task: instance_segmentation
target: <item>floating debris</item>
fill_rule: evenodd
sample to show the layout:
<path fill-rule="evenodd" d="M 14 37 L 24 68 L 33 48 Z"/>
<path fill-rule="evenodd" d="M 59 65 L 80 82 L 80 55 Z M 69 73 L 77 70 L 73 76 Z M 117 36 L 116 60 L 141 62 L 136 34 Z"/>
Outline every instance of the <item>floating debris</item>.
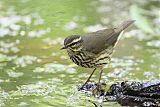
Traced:
<path fill-rule="evenodd" d="M 18 105 L 22 107 L 25 107 L 30 105 L 26 102 L 20 102 Z"/>
<path fill-rule="evenodd" d="M 97 8 L 97 12 L 101 13 L 108 12 L 109 12 L 113 9 L 109 6 L 102 6 Z"/>
<path fill-rule="evenodd" d="M 56 39 L 52 40 L 52 39 L 48 37 L 44 39 L 43 38 L 43 42 L 47 43 L 49 45 L 53 46 L 58 44 L 62 45 L 63 43 L 63 38 L 60 38 L 60 37 Z"/>
<path fill-rule="evenodd" d="M 34 25 L 40 25 L 44 24 L 44 20 L 40 17 L 39 17 L 34 21 Z"/>
<path fill-rule="evenodd" d="M 89 26 L 83 30 L 86 32 L 93 32 L 107 28 L 105 27 L 100 24 L 96 24 L 98 25 Z"/>
<path fill-rule="evenodd" d="M 32 99 L 31 101 L 38 104 L 38 103 L 42 102 L 38 99 Z"/>
<path fill-rule="evenodd" d="M 88 32 L 99 30 L 108 27 L 114 27 L 123 20 L 128 19 L 129 16 L 127 7 L 133 4 L 133 1 L 105 0 L 91 1 L 86 3 L 87 11 L 77 9 L 75 15 L 66 13 L 66 10 L 58 10 L 54 5 L 52 13 L 46 11 L 50 8 L 47 8 L 46 2 L 42 13 L 41 8 L 41 3 L 34 3 L 34 9 L 33 9 L 32 0 L 17 0 L 17 2 L 7 1 L 0 0 L 0 74 L 1 72 L 0 81 L 0 106 L 9 106 L 13 104 L 13 106 L 22 106 L 26 107 L 31 106 L 76 106 L 76 107 L 84 105 L 90 107 L 90 103 L 85 101 L 89 100 L 93 102 L 98 106 L 104 105 L 104 101 L 108 100 L 107 107 L 118 106 L 120 104 L 108 102 L 111 101 L 116 101 L 118 97 L 110 96 L 105 97 L 102 93 L 106 94 L 108 90 L 108 86 L 103 85 L 105 91 L 100 92 L 96 90 L 95 82 L 90 82 L 86 89 L 90 89 L 87 94 L 81 92 L 76 90 L 72 86 L 86 78 L 87 78 L 89 70 L 85 69 L 77 68 L 75 64 L 69 62 L 63 52 L 59 51 L 59 46 L 63 44 L 63 40 L 62 35 L 56 35 L 60 30 L 65 30 L 64 34 L 69 31 L 74 30 L 82 30 Z M 153 26 L 151 26 L 155 33 L 151 34 L 144 33 L 141 29 L 136 29 L 136 25 L 134 30 L 126 31 L 122 37 L 122 38 L 127 38 L 121 45 L 119 54 L 126 54 L 122 51 L 128 52 L 128 47 L 133 47 L 133 55 L 126 58 L 125 57 L 113 58 L 111 63 L 112 67 L 105 66 L 106 68 L 102 79 L 109 81 L 119 80 L 121 79 L 125 80 L 126 79 L 137 81 L 136 79 L 142 80 L 146 79 L 151 80 L 155 80 L 160 78 L 159 70 L 160 71 L 159 63 L 160 55 L 158 38 L 159 40 L 160 27 L 159 8 L 156 1 L 140 0 L 135 0 L 134 3 L 139 5 L 140 9 L 145 9 L 142 15 L 146 17 Z M 125 100 L 123 99 L 119 101 L 120 103 L 127 102 L 128 99 L 135 99 L 135 97 L 124 96 Z M 92 97 L 93 93 L 100 93 L 94 96 L 99 98 Z M 66 22 L 70 16 L 71 18 L 71 22 Z M 143 103 L 144 99 L 136 98 Z M 119 89 L 117 85 L 112 89 Z M 65 65 L 60 63 L 66 60 Z M 63 18 L 60 20 L 55 20 L 59 17 Z M 97 79 L 97 74 L 92 77 Z M 72 3 L 76 5 L 82 5 L 84 3 L 78 4 Z M 145 103 L 145 105 L 152 105 L 149 103 Z M 91 15 L 90 15 L 90 13 L 99 12 Z M 47 27 L 52 25 L 52 29 Z M 95 91 L 92 92 L 92 86 Z M 143 21 L 138 21 L 142 24 Z M 126 46 L 127 43 L 131 46 Z M 146 87 L 151 86 L 146 84 Z M 113 71 L 108 73 L 111 69 Z M 42 17 L 38 14 L 41 13 Z M 69 17 L 64 17 L 64 15 Z M 47 54 L 47 56 L 42 54 Z M 43 59 L 38 59 L 42 57 Z M 73 7 L 69 8 L 69 10 Z M 32 57 L 25 57 L 30 56 Z M 83 71 L 85 72 L 78 72 Z"/>
<path fill-rule="evenodd" d="M 44 67 L 38 67 L 33 70 L 33 72 L 38 72 L 36 73 L 44 72 L 51 73 L 64 72 L 71 74 L 76 73 L 76 69 L 69 67 L 66 65 L 51 63 L 49 64 L 45 64 Z"/>
<path fill-rule="evenodd" d="M 28 32 L 28 37 L 35 38 L 41 37 L 46 34 L 50 32 L 49 31 L 47 28 L 46 30 L 42 30 L 32 31 Z"/>
<path fill-rule="evenodd" d="M 22 72 L 16 72 L 10 69 L 6 70 L 6 71 L 9 76 L 9 77 L 16 78 L 24 75 L 24 73 Z"/>
<path fill-rule="evenodd" d="M 0 37 L 11 36 L 25 36 L 25 35 L 32 38 L 36 38 L 41 37 L 47 33 L 50 32 L 50 28 L 46 28 L 46 30 L 43 29 L 39 30 L 29 31 L 25 29 L 24 30 L 24 25 L 22 28 L 22 26 L 24 23 L 27 27 L 28 25 L 37 26 L 45 23 L 44 22 L 44 21 L 37 13 L 25 15 L 17 15 L 14 11 L 16 10 L 11 10 L 13 11 L 9 13 L 8 16 L 4 16 L 0 18 Z"/>
<path fill-rule="evenodd" d="M 70 22 L 65 25 L 64 24 L 64 29 L 67 30 L 73 30 L 78 27 L 77 23 L 73 21 Z"/>
<path fill-rule="evenodd" d="M 146 45 L 155 47 L 159 48 L 160 46 L 160 40 L 153 40 L 146 43 L 148 44 Z"/>
<path fill-rule="evenodd" d="M 19 87 L 18 88 L 17 92 L 16 90 L 14 94 L 24 96 L 24 95 L 27 96 L 32 96 L 30 95 L 39 96 L 45 96 L 54 91 L 56 87 L 55 85 L 49 84 L 43 82 L 39 82 L 35 84 L 33 84 L 23 85 Z"/>
<path fill-rule="evenodd" d="M 0 83 L 3 83 L 5 81 L 1 79 L 0 78 Z"/>
<path fill-rule="evenodd" d="M 123 36 L 121 37 L 124 38 L 122 37 L 126 38 L 135 37 L 140 41 L 147 40 L 153 37 L 151 36 L 149 36 L 141 31 L 142 30 L 134 29 L 136 30 L 132 30 L 128 32 L 125 32 Z"/>
<path fill-rule="evenodd" d="M 15 42 L 8 42 L 0 41 L 0 52 L 6 53 L 10 53 L 11 52 L 16 53 L 20 51 L 20 50 L 17 46 L 20 42 L 20 40 L 16 40 Z"/>
<path fill-rule="evenodd" d="M 108 75 L 106 76 L 110 77 L 121 78 L 125 76 L 127 75 L 125 74 L 127 74 L 129 70 L 126 70 L 122 68 L 116 68 L 111 72 L 113 73 L 108 73 Z M 131 68 L 130 70 L 132 70 Z"/>
<path fill-rule="evenodd" d="M 8 56 L 0 53 L 0 62 L 4 62 L 11 61 L 17 58 L 17 56 Z"/>
<path fill-rule="evenodd" d="M 3 91 L 0 90 L 0 107 L 6 106 L 5 105 L 5 103 L 8 98 L 9 98 L 9 94 L 7 92 Z"/>
<path fill-rule="evenodd" d="M 146 71 L 142 74 L 149 80 L 153 80 L 157 78 L 155 78 L 155 73 L 150 71 Z"/>
<path fill-rule="evenodd" d="M 82 97 L 78 94 L 75 95 L 74 93 L 73 95 L 71 95 L 68 97 L 66 103 L 67 101 L 67 104 L 71 105 L 75 105 L 79 103 L 80 100 L 81 102 L 80 97 Z"/>
<path fill-rule="evenodd" d="M 108 73 L 107 76 L 109 77 L 120 78 L 124 77 L 131 72 L 128 71 L 132 71 L 136 69 L 136 70 L 140 70 L 140 68 L 136 67 L 140 64 L 142 64 L 145 62 L 141 59 L 136 59 L 132 56 L 126 56 L 121 59 L 122 58 L 113 58 L 111 59 L 111 63 L 110 65 L 106 65 L 105 68 L 107 68 L 111 66 L 111 68 L 116 68 L 112 70 L 114 71 Z"/>
<path fill-rule="evenodd" d="M 38 58 L 36 56 L 32 56 L 26 55 L 24 56 L 18 57 L 12 62 L 15 64 L 20 67 L 24 67 L 28 65 L 33 64 L 34 61 L 38 61 Z"/>

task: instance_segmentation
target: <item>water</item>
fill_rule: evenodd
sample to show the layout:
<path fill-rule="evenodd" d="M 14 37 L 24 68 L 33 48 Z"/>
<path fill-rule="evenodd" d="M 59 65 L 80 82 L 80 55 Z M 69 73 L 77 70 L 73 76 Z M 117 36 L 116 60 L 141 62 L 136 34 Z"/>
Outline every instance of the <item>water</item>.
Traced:
<path fill-rule="evenodd" d="M 158 5 L 159 1 L 155 1 L 137 0 L 133 2 L 130 0 L 126 1 L 98 0 L 78 0 L 46 0 L 48 1 L 40 0 L 13 0 L 15 1 L 7 0 L 1 0 L 0 3 L 0 106 L 9 107 L 59 107 L 66 106 L 70 107 L 72 106 L 76 107 L 93 106 L 93 104 L 87 101 L 89 100 L 95 101 L 98 105 L 102 102 L 93 97 L 89 97 L 83 93 L 76 90 L 76 85 L 83 83 L 92 70 L 79 67 L 72 63 L 65 51 L 61 51 L 60 48 L 62 46 L 64 37 L 65 37 L 71 34 L 83 34 L 87 32 L 95 31 L 107 27 L 112 27 L 127 19 L 131 18 L 136 19 L 136 23 L 126 31 L 115 50 L 113 57 L 112 62 L 109 66 L 105 66 L 105 71 L 102 77 L 102 81 L 110 83 L 127 80 L 146 81 L 156 80 L 160 79 L 160 27 L 160 13 Z M 119 107 L 120 105 L 116 103 L 105 102 L 101 105 Z M 98 81 L 98 71 L 93 76 L 92 80 Z"/>

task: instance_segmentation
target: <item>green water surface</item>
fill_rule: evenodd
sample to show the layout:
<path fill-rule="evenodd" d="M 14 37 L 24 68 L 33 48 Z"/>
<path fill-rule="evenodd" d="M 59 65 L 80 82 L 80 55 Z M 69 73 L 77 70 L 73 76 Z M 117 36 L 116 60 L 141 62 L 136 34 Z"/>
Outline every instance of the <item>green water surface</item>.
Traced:
<path fill-rule="evenodd" d="M 132 81 L 132 80 L 141 81 L 154 81 L 160 79 L 160 10 L 159 6 L 158 8 L 159 1 L 139 0 L 122 0 L 124 1 L 116 0 L 1 0 L 0 3 L 0 107 L 64 107 L 90 107 L 95 106 L 87 100 L 92 100 L 98 104 L 109 107 L 119 107 L 120 105 L 116 103 L 106 102 L 102 103 L 97 99 L 93 97 L 89 97 L 83 93 L 76 90 L 76 86 L 84 82 L 91 72 L 91 69 L 82 68 L 77 66 L 70 60 L 65 51 L 61 51 L 60 48 L 63 44 L 64 38 L 72 34 L 82 34 L 102 29 L 116 26 L 126 19 L 134 19 L 136 20 L 135 24 L 129 27 L 119 42 L 116 48 L 110 65 L 105 67 L 102 79 L 103 82 L 110 83 L 127 80 Z M 96 81 L 98 80 L 99 72 L 97 71 L 93 76 L 92 80 Z"/>

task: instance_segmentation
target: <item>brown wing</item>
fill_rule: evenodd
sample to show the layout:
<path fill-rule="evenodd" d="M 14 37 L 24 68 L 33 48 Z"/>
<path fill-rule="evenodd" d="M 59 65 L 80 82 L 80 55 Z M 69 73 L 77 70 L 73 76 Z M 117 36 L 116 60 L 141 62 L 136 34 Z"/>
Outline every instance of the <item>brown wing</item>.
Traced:
<path fill-rule="evenodd" d="M 115 42 L 114 36 L 115 38 L 118 34 L 115 33 L 114 29 L 103 29 L 105 30 L 101 30 L 96 32 L 90 33 L 84 36 L 83 35 L 84 50 L 91 53 L 96 54 L 97 54 L 104 50 L 110 45 L 112 45 L 113 42 Z M 112 35 L 114 37 L 109 37 Z"/>
<path fill-rule="evenodd" d="M 126 21 L 121 24 L 121 25 L 116 28 L 112 29 L 106 29 L 91 33 L 87 34 L 84 36 L 83 37 L 84 43 L 83 41 L 84 45 L 84 50 L 91 53 L 96 54 L 97 54 L 101 52 L 106 49 L 106 48 L 110 46 L 114 46 L 117 41 L 119 36 L 121 32 L 131 24 L 135 21 L 131 20 L 130 21 Z"/>

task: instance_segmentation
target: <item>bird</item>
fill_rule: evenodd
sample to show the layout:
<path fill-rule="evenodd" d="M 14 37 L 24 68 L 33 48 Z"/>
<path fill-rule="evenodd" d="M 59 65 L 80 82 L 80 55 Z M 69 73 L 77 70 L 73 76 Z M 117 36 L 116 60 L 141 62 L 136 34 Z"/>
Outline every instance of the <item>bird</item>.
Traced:
<path fill-rule="evenodd" d="M 92 76 L 97 69 L 100 69 L 98 84 L 100 84 L 100 82 L 103 71 L 105 65 L 110 63 L 113 52 L 116 45 L 122 35 L 123 31 L 136 20 L 125 20 L 127 21 L 123 21 L 119 26 L 112 28 L 106 28 L 95 32 L 91 32 L 86 34 L 79 34 L 71 35 L 65 38 L 64 40 L 63 47 L 60 48 L 63 50 L 67 50 L 67 52 L 70 58 L 73 62 L 79 66 L 86 68 L 89 68 L 94 69 L 88 78 L 81 87 L 82 90 L 84 86 L 85 86 Z"/>

